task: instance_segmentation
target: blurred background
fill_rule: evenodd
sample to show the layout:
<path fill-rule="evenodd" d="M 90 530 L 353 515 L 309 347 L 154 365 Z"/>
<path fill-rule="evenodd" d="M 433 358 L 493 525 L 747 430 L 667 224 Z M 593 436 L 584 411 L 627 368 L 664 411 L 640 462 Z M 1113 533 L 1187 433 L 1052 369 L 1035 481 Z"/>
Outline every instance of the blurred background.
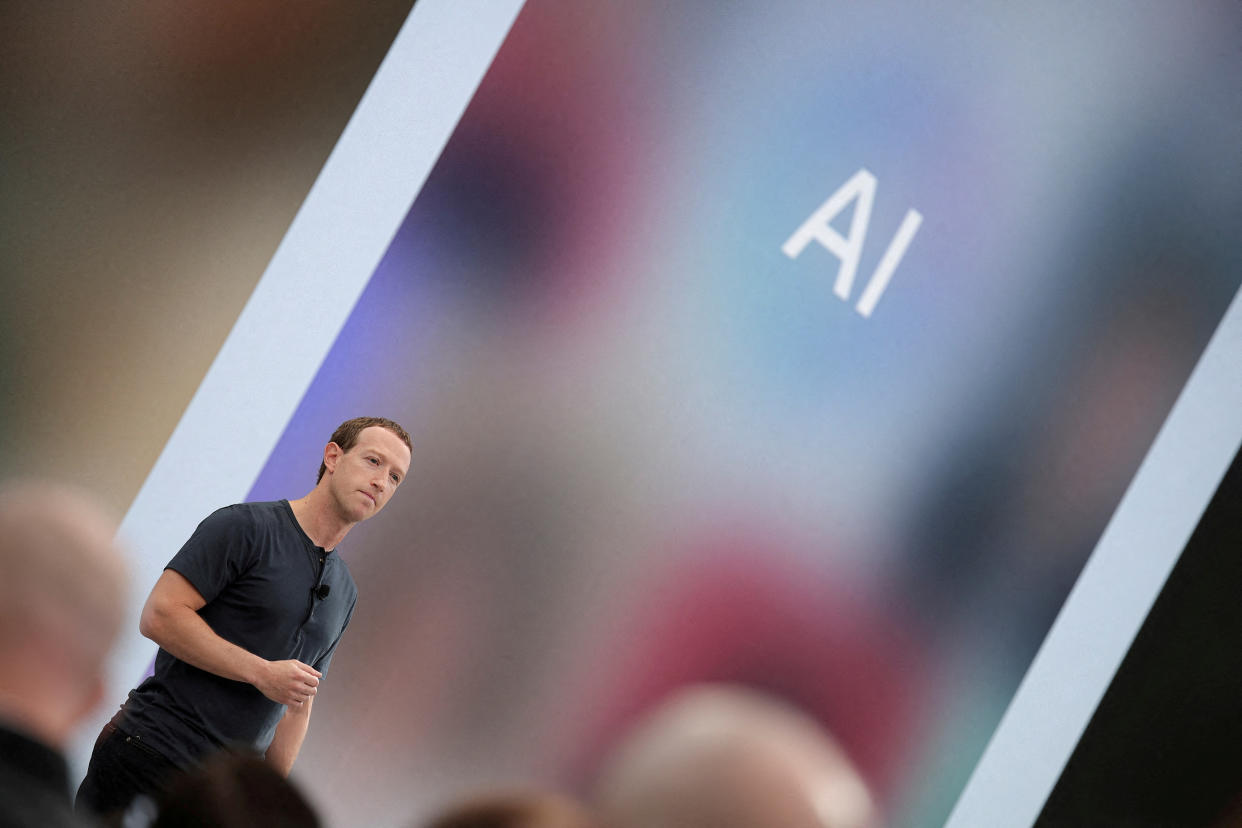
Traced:
<path fill-rule="evenodd" d="M 627 726 L 679 687 L 706 680 L 748 684 L 799 705 L 841 741 L 894 825 L 941 825 L 1063 600 L 1242 278 L 1237 229 L 1242 218 L 1242 10 L 1234 3 L 1014 7 L 787 4 L 779 16 L 759 5 L 529 2 L 258 480 L 251 499 L 298 497 L 312 486 L 323 442 L 341 419 L 373 412 L 402 421 L 415 440 L 411 473 L 392 509 L 354 531 L 343 550 L 362 593 L 296 772 L 334 825 L 400 826 L 479 786 L 533 784 L 584 792 Z M 411 4 L 392 2 L 362 18 L 342 3 L 4 9 L 3 279 L 4 454 L 10 467 L 69 475 L 126 508 L 244 302 Z M 791 261 L 780 245 L 861 167 L 878 180 L 853 302 L 910 208 L 925 218 L 870 319 L 832 294 L 839 260 L 815 244 Z"/>
<path fill-rule="evenodd" d="M 379 0 L 362 14 L 342 0 L 165 3 L 104 1 L 90 4 L 0 3 L 0 276 L 3 298 L 0 309 L 0 448 L 10 468 L 64 476 L 91 489 L 120 514 L 128 507 L 272 255 L 410 8 L 413 0 Z"/>

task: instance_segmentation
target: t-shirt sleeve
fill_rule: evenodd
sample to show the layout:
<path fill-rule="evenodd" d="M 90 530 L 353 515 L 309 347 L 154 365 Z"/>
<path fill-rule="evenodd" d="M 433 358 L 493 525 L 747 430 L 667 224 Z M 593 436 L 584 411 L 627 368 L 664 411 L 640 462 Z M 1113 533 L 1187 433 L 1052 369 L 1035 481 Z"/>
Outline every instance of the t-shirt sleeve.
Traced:
<path fill-rule="evenodd" d="M 351 605 L 340 631 L 327 650 L 312 666 L 321 673 L 323 677 L 326 677 L 335 651 L 352 617 L 353 612 L 356 605 L 356 597 L 354 601 Z"/>
<path fill-rule="evenodd" d="M 254 527 L 236 507 L 226 507 L 213 513 L 201 522 L 194 532 L 165 568 L 174 570 L 186 578 L 207 602 L 211 602 L 231 583 L 252 566 L 255 552 Z"/>

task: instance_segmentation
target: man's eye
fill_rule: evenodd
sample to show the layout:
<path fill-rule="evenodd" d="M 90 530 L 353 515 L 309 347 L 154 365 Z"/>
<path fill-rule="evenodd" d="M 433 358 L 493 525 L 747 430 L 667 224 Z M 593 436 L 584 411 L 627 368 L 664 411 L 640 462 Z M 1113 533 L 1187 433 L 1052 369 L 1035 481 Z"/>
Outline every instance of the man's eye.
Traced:
<path fill-rule="evenodd" d="M 394 474 L 390 475 L 391 478 L 394 483 L 399 483 L 400 481 L 398 476 Z"/>

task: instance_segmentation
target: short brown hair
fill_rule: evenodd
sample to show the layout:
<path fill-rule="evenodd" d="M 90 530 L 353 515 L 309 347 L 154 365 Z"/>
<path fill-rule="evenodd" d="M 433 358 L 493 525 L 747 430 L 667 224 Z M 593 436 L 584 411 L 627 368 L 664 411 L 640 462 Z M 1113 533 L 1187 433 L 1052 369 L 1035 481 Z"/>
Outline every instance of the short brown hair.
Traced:
<path fill-rule="evenodd" d="M 394 421 L 386 418 L 378 417 L 358 417 L 346 421 L 339 425 L 330 438 L 330 442 L 335 443 L 346 453 L 354 447 L 360 434 L 365 428 L 378 426 L 387 429 L 401 439 L 412 453 L 412 445 L 410 437 L 404 428 Z M 326 472 L 326 466 L 322 461 L 316 479 L 317 484 Z"/>

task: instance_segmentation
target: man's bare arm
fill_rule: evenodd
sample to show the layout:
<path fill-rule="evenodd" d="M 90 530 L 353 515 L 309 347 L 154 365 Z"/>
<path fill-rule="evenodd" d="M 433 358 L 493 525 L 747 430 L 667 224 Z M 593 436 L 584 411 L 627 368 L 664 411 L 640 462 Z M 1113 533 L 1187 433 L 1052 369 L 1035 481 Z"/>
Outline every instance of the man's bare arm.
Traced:
<path fill-rule="evenodd" d="M 313 703 L 313 697 L 300 707 L 288 707 L 277 727 L 272 741 L 266 753 L 266 760 L 284 776 L 288 776 L 298 755 L 307 732 Z"/>
<path fill-rule="evenodd" d="M 159 578 L 142 611 L 139 631 L 176 657 L 192 665 L 225 678 L 252 684 L 270 700 L 296 708 L 314 697 L 321 673 L 296 660 L 268 661 L 218 636 L 197 612 L 207 603 L 198 591 L 185 577 L 173 570 L 167 568 Z"/>

